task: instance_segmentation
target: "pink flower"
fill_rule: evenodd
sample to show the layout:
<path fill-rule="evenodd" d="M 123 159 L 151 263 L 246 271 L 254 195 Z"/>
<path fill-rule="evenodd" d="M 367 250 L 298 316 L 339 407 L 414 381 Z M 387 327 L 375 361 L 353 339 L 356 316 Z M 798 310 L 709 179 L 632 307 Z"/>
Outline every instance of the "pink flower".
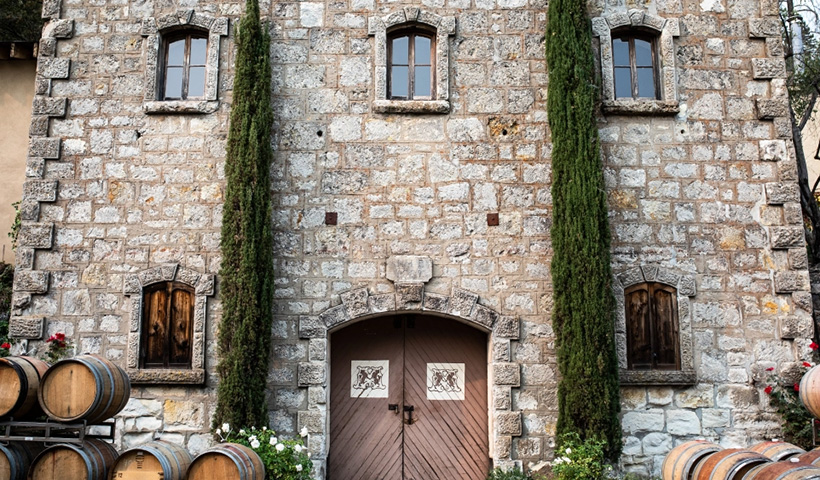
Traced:
<path fill-rule="evenodd" d="M 764 392 L 767 394 L 771 394 L 773 387 L 769 385 L 770 386 L 765 387 Z"/>
<path fill-rule="evenodd" d="M 8 342 L 0 344 L 0 349 L 5 349 L 7 350 L 11 348 L 11 346 Z"/>

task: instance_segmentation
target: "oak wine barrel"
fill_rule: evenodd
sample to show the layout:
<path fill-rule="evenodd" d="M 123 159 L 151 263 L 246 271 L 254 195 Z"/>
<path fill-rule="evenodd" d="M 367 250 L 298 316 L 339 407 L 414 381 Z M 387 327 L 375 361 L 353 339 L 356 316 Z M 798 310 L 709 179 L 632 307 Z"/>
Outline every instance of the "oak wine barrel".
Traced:
<path fill-rule="evenodd" d="M 65 422 L 84 420 L 93 423 L 108 419 L 123 409 L 130 398 L 130 381 L 125 371 L 108 360 L 95 355 L 83 355 L 60 361 L 50 368 L 42 378 L 38 398 L 43 411 L 50 417 L 58 421 Z"/>
<path fill-rule="evenodd" d="M 193 459 L 190 453 L 181 446 L 165 441 L 157 440 L 128 449 L 120 455 L 111 470 L 110 479 L 115 480 L 183 480 Z"/>
<path fill-rule="evenodd" d="M 749 447 L 749 450 L 763 455 L 775 462 L 782 461 L 807 452 L 805 450 L 797 446 L 787 442 L 777 441 L 764 441 Z"/>
<path fill-rule="evenodd" d="M 99 439 L 86 439 L 82 445 L 66 444 L 58 444 L 44 450 L 34 461 L 29 472 L 29 480 L 107 480 L 107 474 L 117 458 L 117 453 L 113 446 Z"/>
<path fill-rule="evenodd" d="M 693 472 L 697 464 L 713 453 L 720 451 L 721 448 L 716 444 L 703 440 L 694 440 L 679 445 L 671 450 L 664 460 L 662 466 L 662 480 L 691 480 Z"/>
<path fill-rule="evenodd" d="M 796 457 L 800 462 L 813 464 L 814 465 L 820 465 L 820 447 L 819 447 L 802 454 L 801 454 Z"/>
<path fill-rule="evenodd" d="M 809 369 L 803 376 L 800 382 L 799 389 L 799 398 L 801 402 L 814 418 L 820 418 L 820 365 Z"/>
<path fill-rule="evenodd" d="M 793 462 L 788 460 L 775 463 L 766 464 L 758 466 L 749 471 L 743 478 L 743 480 L 820 480 L 820 468 L 810 464 L 799 462 Z"/>
<path fill-rule="evenodd" d="M 29 414 L 35 416 L 42 413 L 39 408 L 37 399 L 41 378 L 48 369 L 48 364 L 34 357 L 22 356 L 11 356 L 0 359 L 0 383 L 3 387 L 0 391 L 0 417 L 14 417 L 19 420 Z"/>
<path fill-rule="evenodd" d="M 761 464 L 772 462 L 768 458 L 758 453 L 742 449 L 727 449 L 712 454 L 698 465 L 693 472 L 692 480 L 740 480 L 753 468 Z"/>
<path fill-rule="evenodd" d="M 24 480 L 31 464 L 33 460 L 43 449 L 41 444 L 32 442 L 11 442 L 7 445 L 0 444 L 0 479 L 5 480 Z"/>
<path fill-rule="evenodd" d="M 265 480 L 265 469 L 261 459 L 252 449 L 243 445 L 231 443 L 222 443 L 197 456 L 192 463 L 188 471 L 188 480 L 210 480 L 214 479 L 229 480 Z"/>

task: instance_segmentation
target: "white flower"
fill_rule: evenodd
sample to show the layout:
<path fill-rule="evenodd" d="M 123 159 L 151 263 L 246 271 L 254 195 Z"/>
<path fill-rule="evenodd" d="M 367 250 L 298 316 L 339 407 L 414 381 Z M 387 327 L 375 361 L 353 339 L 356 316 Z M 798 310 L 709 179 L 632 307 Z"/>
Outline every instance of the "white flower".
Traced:
<path fill-rule="evenodd" d="M 247 432 L 243 429 L 240 429 L 239 434 L 241 435 L 245 435 L 246 433 Z"/>
<path fill-rule="evenodd" d="M 571 463 L 571 459 L 565 456 L 561 457 L 561 458 L 564 463 Z"/>
<path fill-rule="evenodd" d="M 231 431 L 230 430 L 230 425 L 227 423 L 223 423 L 222 427 L 222 431 L 227 432 Z"/>
<path fill-rule="evenodd" d="M 302 446 L 297 444 L 297 445 L 294 446 L 294 450 L 298 453 L 300 453 L 301 452 L 303 448 Z"/>
<path fill-rule="evenodd" d="M 275 449 L 280 452 L 284 450 L 285 448 L 285 446 L 281 443 L 279 443 L 275 445 Z"/>
<path fill-rule="evenodd" d="M 304 437 L 308 436 L 308 431 L 306 427 L 303 427 L 300 432 L 300 434 L 303 438 Z"/>
<path fill-rule="evenodd" d="M 270 445 L 276 445 L 276 444 L 278 441 L 277 437 L 273 436 L 272 436 L 269 441 Z"/>
<path fill-rule="evenodd" d="M 306 455 L 309 459 L 311 457 L 311 453 L 309 450 L 306 454 Z"/>
<path fill-rule="evenodd" d="M 260 442 L 255 438 L 249 443 L 251 443 L 251 447 L 254 449 L 258 449 L 260 446 Z"/>
<path fill-rule="evenodd" d="M 560 465 L 562 463 L 562 459 L 559 457 L 557 458 L 555 458 L 553 462 L 553 465 Z"/>
<path fill-rule="evenodd" d="M 295 467 L 295 468 L 297 472 L 301 472 L 303 468 L 301 464 L 297 464 Z"/>
<path fill-rule="evenodd" d="M 256 435 L 250 435 L 248 439 L 249 442 L 257 441 L 257 439 Z"/>
<path fill-rule="evenodd" d="M 571 454 L 572 452 L 570 448 L 567 448 L 566 450 L 566 454 Z"/>
<path fill-rule="evenodd" d="M 265 426 L 263 426 L 262 429 L 262 431 L 267 431 L 267 427 Z"/>
<path fill-rule="evenodd" d="M 215 431 L 216 434 L 221 436 L 222 432 L 223 431 L 219 428 L 218 427 Z"/>

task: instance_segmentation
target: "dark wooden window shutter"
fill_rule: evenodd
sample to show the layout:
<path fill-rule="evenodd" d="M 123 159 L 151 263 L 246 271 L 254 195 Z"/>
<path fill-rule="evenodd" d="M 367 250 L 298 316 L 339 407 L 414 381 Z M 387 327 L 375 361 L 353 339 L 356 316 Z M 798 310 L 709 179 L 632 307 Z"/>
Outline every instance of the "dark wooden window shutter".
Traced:
<path fill-rule="evenodd" d="M 195 299 L 193 290 L 185 285 L 173 282 L 166 282 L 147 287 L 143 293 L 143 322 L 141 352 L 141 368 L 191 368 L 193 316 Z"/>
<path fill-rule="evenodd" d="M 657 283 L 645 283 L 633 286 L 625 290 L 625 301 L 627 336 L 627 361 L 629 369 L 640 370 L 655 369 L 680 370 L 679 336 L 677 312 L 676 290 L 672 287 Z"/>

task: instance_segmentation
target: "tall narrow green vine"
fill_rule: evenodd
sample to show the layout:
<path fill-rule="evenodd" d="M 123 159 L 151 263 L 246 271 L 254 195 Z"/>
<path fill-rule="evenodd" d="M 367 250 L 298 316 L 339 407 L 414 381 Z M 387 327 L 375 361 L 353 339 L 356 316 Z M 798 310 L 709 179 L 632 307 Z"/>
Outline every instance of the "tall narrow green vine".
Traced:
<path fill-rule="evenodd" d="M 223 313 L 219 331 L 218 353 L 220 359 L 217 370 L 219 377 L 218 394 L 214 425 L 225 423 L 238 427 L 268 425 L 266 387 L 272 318 L 273 281 L 271 207 L 269 171 L 272 159 L 271 134 L 273 119 L 271 103 L 271 75 L 269 55 L 270 36 L 260 23 L 258 0 L 247 0 L 245 14 L 241 21 L 237 35 L 237 52 L 225 171 L 226 185 L 221 242 L 222 260 L 220 276 Z"/>
<path fill-rule="evenodd" d="M 549 73 L 548 98 L 548 115 L 552 138 L 553 256 L 551 265 L 554 293 L 553 327 L 556 333 L 558 364 L 561 376 L 558 388 L 559 412 L 557 430 L 559 437 L 571 432 L 577 432 L 582 439 L 597 437 L 606 441 L 608 458 L 617 459 L 622 445 L 620 422 L 618 367 L 614 341 L 614 298 L 611 287 L 610 242 L 606 200 L 595 111 L 598 92 L 595 80 L 590 25 L 583 0 L 550 0 L 546 38 Z"/>

